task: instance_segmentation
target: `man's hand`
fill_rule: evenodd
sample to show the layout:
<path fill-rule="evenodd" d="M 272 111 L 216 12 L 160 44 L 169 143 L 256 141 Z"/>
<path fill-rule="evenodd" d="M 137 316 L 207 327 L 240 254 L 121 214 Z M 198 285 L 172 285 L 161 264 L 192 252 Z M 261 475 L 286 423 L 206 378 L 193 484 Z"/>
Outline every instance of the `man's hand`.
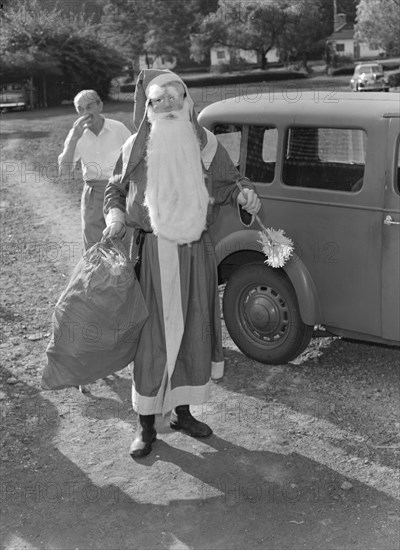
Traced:
<path fill-rule="evenodd" d="M 73 130 L 73 136 L 77 139 L 79 139 L 83 134 L 86 129 L 89 128 L 92 121 L 93 116 L 90 114 L 88 114 L 78 118 L 74 123 L 72 128 Z"/>
<path fill-rule="evenodd" d="M 124 236 L 125 232 L 126 231 L 125 226 L 122 222 L 116 221 L 114 221 L 108 226 L 104 229 L 103 234 L 103 238 L 108 238 L 117 236 L 121 238 Z"/>
<path fill-rule="evenodd" d="M 261 207 L 261 202 L 254 190 L 246 188 L 243 188 L 240 192 L 237 198 L 237 202 L 248 212 L 253 215 L 257 214 Z"/>

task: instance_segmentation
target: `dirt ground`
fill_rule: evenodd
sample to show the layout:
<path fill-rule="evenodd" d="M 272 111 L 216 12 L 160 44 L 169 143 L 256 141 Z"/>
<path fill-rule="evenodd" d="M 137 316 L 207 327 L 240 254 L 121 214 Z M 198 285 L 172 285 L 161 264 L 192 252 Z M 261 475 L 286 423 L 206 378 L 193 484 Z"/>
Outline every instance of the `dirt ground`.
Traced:
<path fill-rule="evenodd" d="M 74 389 L 46 392 L 40 389 L 41 374 L 46 360 L 45 351 L 51 332 L 51 312 L 80 256 L 79 180 L 69 186 L 58 184 L 50 161 L 45 170 L 28 168 L 24 155 L 37 146 L 38 138 L 51 136 L 52 118 L 37 120 L 37 128 L 25 134 L 21 117 L 2 118 L 2 193 L 0 206 L 2 215 L 1 370 L 0 402 L 2 422 L 1 457 L 1 546 L 4 550 L 35 549 L 83 549 L 244 550 L 256 549 L 393 550 L 399 547 L 399 349 L 316 335 L 303 355 L 289 365 L 265 366 L 242 355 L 225 332 L 226 369 L 224 379 L 213 384 L 210 402 L 193 409 L 198 418 L 209 423 L 215 432 L 208 440 L 197 440 L 171 430 L 167 418 L 157 418 L 158 439 L 150 456 L 134 462 L 127 453 L 137 421 L 130 405 L 130 379 L 128 369 L 90 385 L 90 393 L 83 394 Z"/>

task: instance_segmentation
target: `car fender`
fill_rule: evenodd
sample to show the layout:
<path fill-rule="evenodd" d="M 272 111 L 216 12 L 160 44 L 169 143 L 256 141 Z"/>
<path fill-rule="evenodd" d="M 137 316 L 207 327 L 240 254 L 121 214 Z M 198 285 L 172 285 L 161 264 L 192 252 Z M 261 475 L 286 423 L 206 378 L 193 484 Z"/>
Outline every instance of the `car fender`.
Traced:
<path fill-rule="evenodd" d="M 259 240 L 260 238 L 259 231 L 253 230 L 243 230 L 239 231 L 233 232 L 217 242 L 215 249 L 217 265 L 220 265 L 224 259 L 233 254 L 245 251 L 252 251 L 259 254 L 262 254 L 262 246 Z"/>
<path fill-rule="evenodd" d="M 314 282 L 307 268 L 300 258 L 294 253 L 288 262 L 282 268 L 290 280 L 295 290 L 299 304 L 301 316 L 304 323 L 308 325 L 317 325 L 323 323 L 323 319 L 320 301 L 318 296 L 318 292 Z"/>
<path fill-rule="evenodd" d="M 289 261 L 281 268 L 285 273 L 291 282 L 295 290 L 299 304 L 301 317 L 304 323 L 308 325 L 322 324 L 322 315 L 319 297 L 315 284 L 307 268 L 297 254 L 293 254 Z M 218 242 L 215 247 L 217 265 L 220 267 L 229 256 L 233 265 L 239 266 L 252 261 L 264 260 L 265 258 L 260 241 L 259 231 L 251 230 L 237 231 L 225 237 Z"/>

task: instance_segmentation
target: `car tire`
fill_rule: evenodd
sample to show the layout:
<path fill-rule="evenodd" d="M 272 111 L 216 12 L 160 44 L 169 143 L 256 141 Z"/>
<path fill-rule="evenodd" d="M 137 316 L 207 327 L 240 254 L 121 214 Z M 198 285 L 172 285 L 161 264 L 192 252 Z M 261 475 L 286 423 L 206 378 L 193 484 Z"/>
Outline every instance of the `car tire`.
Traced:
<path fill-rule="evenodd" d="M 298 302 L 293 286 L 283 272 L 266 266 L 262 263 L 251 263 L 240 267 L 235 271 L 227 282 L 223 297 L 223 313 L 226 327 L 232 339 L 241 351 L 249 357 L 262 363 L 271 364 L 284 364 L 301 354 L 309 343 L 313 332 L 313 327 L 304 324 L 301 318 Z"/>

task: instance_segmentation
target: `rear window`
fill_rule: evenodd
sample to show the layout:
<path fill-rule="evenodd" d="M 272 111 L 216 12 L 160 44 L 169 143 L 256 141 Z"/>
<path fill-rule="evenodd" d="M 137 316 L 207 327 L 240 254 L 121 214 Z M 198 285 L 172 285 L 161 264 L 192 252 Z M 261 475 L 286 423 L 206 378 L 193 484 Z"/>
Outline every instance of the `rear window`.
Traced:
<path fill-rule="evenodd" d="M 276 128 L 264 126 L 250 126 L 249 129 L 247 151 L 245 170 L 245 174 L 251 181 L 265 183 L 270 183 L 274 180 L 277 153 L 278 133 Z"/>
<path fill-rule="evenodd" d="M 302 187 L 349 192 L 357 192 L 362 188 L 364 175 L 367 141 L 367 136 L 365 131 L 358 129 L 353 129 L 292 127 L 286 132 L 282 179 L 287 186 Z"/>
<path fill-rule="evenodd" d="M 274 178 L 277 154 L 278 132 L 276 128 L 264 126 L 251 125 L 246 127 L 247 143 L 247 147 L 244 170 L 244 175 L 254 182 L 268 183 L 272 182 Z M 239 168 L 243 129 L 241 125 L 229 124 L 217 124 L 213 130 L 218 140 L 225 148 L 228 152 L 235 166 Z"/>

